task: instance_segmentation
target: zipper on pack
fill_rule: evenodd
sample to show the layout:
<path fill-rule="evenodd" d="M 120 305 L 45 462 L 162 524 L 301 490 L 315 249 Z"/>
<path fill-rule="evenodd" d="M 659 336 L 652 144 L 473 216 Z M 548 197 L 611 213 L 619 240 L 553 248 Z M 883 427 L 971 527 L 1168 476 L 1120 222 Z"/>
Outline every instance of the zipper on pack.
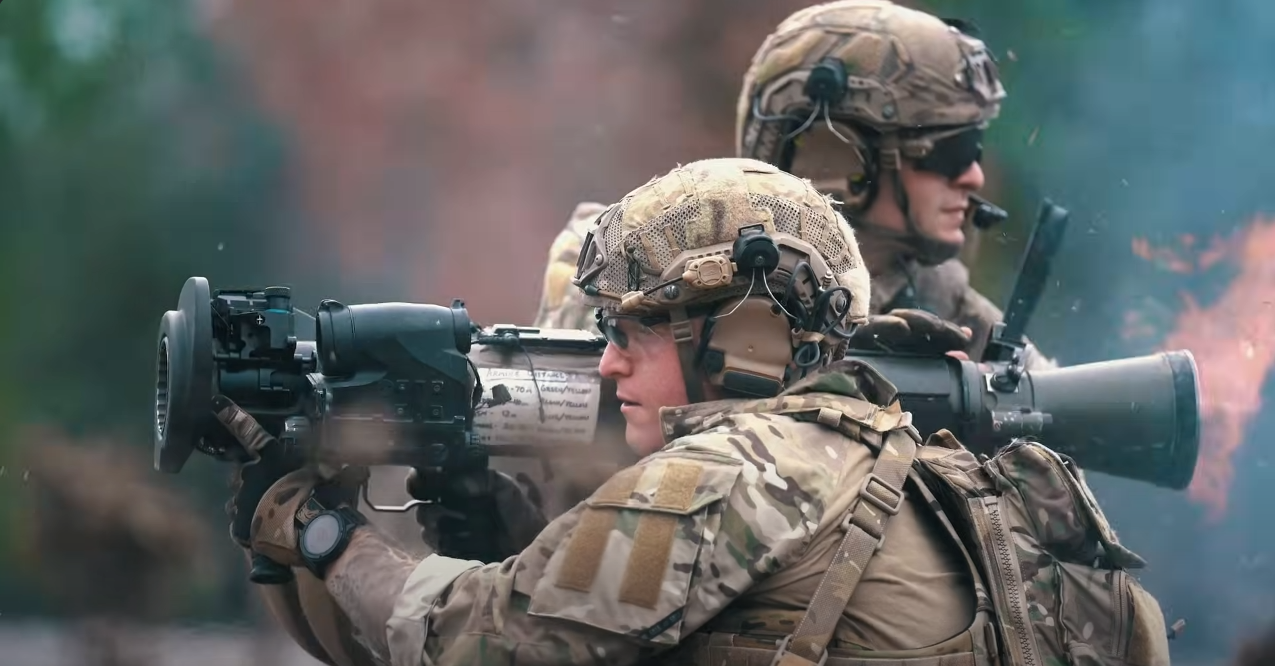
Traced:
<path fill-rule="evenodd" d="M 1131 576 L 1122 570 L 1115 570 L 1108 572 L 1112 577 L 1112 586 L 1115 598 L 1113 601 L 1117 610 L 1117 627 L 1115 631 L 1115 655 L 1123 655 L 1127 653 L 1132 628 L 1131 618 L 1128 617 L 1130 610 L 1135 608 L 1131 592 L 1129 588 Z"/>
<path fill-rule="evenodd" d="M 1009 617 L 1000 618 L 1000 624 L 1009 631 L 1003 642 L 1003 646 L 1010 654 L 1010 662 L 1016 666 L 1041 666 L 1029 621 L 1026 597 L 1021 579 L 1019 564 L 1014 555 L 1008 531 L 1005 527 L 998 498 L 992 497 L 984 497 L 974 500 L 981 504 L 983 510 L 972 512 L 980 531 L 984 536 L 984 545 L 997 571 L 989 572 L 995 593 L 1003 602 L 999 605 L 1008 611 Z"/>

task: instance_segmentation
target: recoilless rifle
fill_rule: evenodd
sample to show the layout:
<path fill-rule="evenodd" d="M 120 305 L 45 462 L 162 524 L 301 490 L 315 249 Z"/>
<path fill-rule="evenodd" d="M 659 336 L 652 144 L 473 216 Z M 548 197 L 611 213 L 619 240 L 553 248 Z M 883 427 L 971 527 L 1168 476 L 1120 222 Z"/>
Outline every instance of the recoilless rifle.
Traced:
<path fill-rule="evenodd" d="M 245 462 L 249 455 L 215 419 L 211 406 L 214 395 L 227 395 L 278 439 L 289 464 L 390 465 L 411 467 L 438 478 L 485 472 L 490 456 L 597 456 L 600 447 L 623 441 L 623 422 L 613 384 L 597 374 L 597 361 L 606 343 L 602 336 L 584 331 L 475 325 L 460 299 L 450 304 L 380 303 L 349 305 L 323 299 L 313 317 L 292 305 L 289 287 L 210 290 L 207 279 L 191 276 L 180 293 L 178 308 L 163 314 L 157 338 L 154 428 L 155 468 L 178 474 L 195 450 L 219 460 Z M 1033 437 L 1073 459 L 1082 468 L 1181 490 L 1191 482 L 1198 454 L 1199 412 L 1196 365 L 1187 350 L 1038 371 L 1024 370 L 1022 327 L 1039 294 L 1067 212 L 1046 205 L 1029 249 L 1020 276 L 1003 326 L 997 326 L 982 363 L 941 356 L 918 356 L 852 351 L 848 356 L 874 366 L 897 387 L 901 404 L 923 435 L 946 428 L 974 452 L 988 454 L 1020 437 Z M 291 572 L 257 555 L 251 577 L 255 582 L 285 582 Z M 362 499 L 375 511 L 402 511 L 441 500 L 441 493 L 394 508 L 372 505 L 363 484 Z M 231 530 L 246 541 L 252 516 L 240 516 Z"/>

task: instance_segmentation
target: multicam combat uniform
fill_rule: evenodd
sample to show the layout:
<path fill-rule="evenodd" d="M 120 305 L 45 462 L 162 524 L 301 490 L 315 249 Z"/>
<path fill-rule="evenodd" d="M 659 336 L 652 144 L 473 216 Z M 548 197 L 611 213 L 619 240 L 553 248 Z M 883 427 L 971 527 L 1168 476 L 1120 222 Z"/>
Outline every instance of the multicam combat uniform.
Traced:
<path fill-rule="evenodd" d="M 325 578 L 326 587 L 349 618 L 352 636 L 381 661 L 395 664 L 684 664 L 809 666 L 1045 666 L 1061 664 L 1168 666 L 1165 627 L 1159 608 L 1129 571 L 1145 563 L 1120 543 L 1070 461 L 1033 442 L 1015 442 L 984 463 L 942 431 L 923 447 L 891 384 L 863 362 L 843 360 L 820 366 L 772 398 L 715 400 L 660 410 L 664 447 L 607 480 L 591 496 L 553 521 L 520 554 L 489 564 L 434 555 L 415 562 L 369 527 L 357 527 Z M 618 355 L 633 342 L 610 323 L 624 317 L 648 318 L 667 311 L 674 345 L 694 344 L 694 336 L 680 336 L 675 312 L 756 302 L 754 280 L 792 286 L 783 302 L 823 316 L 789 320 L 754 337 L 714 340 L 730 323 L 701 334 L 701 343 L 735 354 L 792 349 L 809 341 L 825 352 L 840 344 L 826 320 L 861 322 L 867 317 L 868 281 L 852 230 L 810 184 L 755 160 L 728 159 L 694 162 L 633 191 L 601 218 L 573 282 L 612 319 L 603 322 Z M 281 478 L 256 508 L 252 547 L 283 562 L 302 562 L 295 521 L 312 515 L 316 474 L 307 469 Z M 773 244 L 782 266 L 760 277 L 742 257 L 760 241 Z M 850 311 L 812 310 L 834 286 L 848 294 Z M 830 333 L 817 340 L 792 336 L 787 323 Z M 750 271 L 709 271 L 736 254 Z M 798 264 L 825 280 L 789 281 Z M 683 382 L 717 380 L 682 369 Z M 770 306 L 750 323 L 780 314 Z"/>
<path fill-rule="evenodd" d="M 774 630 L 792 633 L 845 535 L 841 524 L 852 508 L 873 506 L 857 499 L 871 471 L 901 486 L 919 439 L 893 399 L 893 387 L 866 365 L 846 361 L 796 385 L 775 399 L 724 401 L 664 410 L 665 448 L 613 477 L 586 501 L 552 522 L 519 557 L 486 566 L 431 557 L 422 561 L 406 585 L 389 628 L 395 665 L 498 663 L 633 663 L 680 644 L 667 663 L 694 663 L 714 640 L 712 633 L 757 629 L 755 645 L 740 637 L 750 653 L 774 652 Z M 839 613 L 831 645 L 836 654 L 855 654 L 854 649 L 900 650 L 946 643 L 943 651 L 970 652 L 983 638 L 968 632 L 977 614 L 973 573 L 920 499 L 909 493 L 890 522 L 890 533 L 860 579 L 852 604 Z M 447 567 L 464 568 L 438 597 Z M 886 515 L 876 511 L 867 527 L 872 531 Z M 888 492 L 872 491 L 890 501 Z"/>

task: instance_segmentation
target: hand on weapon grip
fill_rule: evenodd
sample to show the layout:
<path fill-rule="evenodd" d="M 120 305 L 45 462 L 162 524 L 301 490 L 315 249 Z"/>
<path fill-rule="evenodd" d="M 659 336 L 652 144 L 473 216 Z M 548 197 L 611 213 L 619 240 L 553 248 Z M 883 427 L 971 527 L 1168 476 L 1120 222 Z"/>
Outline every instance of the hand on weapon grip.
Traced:
<path fill-rule="evenodd" d="M 971 329 L 954 324 L 923 310 L 915 309 L 897 309 L 885 314 L 872 316 L 867 323 L 857 328 L 849 341 L 849 347 L 853 349 L 917 354 L 950 355 L 963 360 L 969 359 L 966 351 L 973 341 Z"/>
<path fill-rule="evenodd" d="M 416 520 L 421 527 L 422 540 L 442 555 L 490 562 L 503 560 L 522 551 L 548 524 L 538 506 L 530 500 L 528 491 L 507 475 L 494 470 L 487 469 L 464 475 L 444 475 L 425 470 L 412 469 L 406 480 L 407 490 L 414 498 L 424 500 L 437 499 L 438 503 L 416 508 Z"/>
<path fill-rule="evenodd" d="M 230 484 L 233 494 L 225 506 L 226 515 L 231 519 L 230 532 L 233 540 L 242 547 L 248 548 L 251 536 L 250 531 L 252 517 L 261 499 L 269 488 L 291 470 L 284 460 L 282 449 L 275 438 L 262 428 L 253 417 L 224 395 L 219 395 L 213 398 L 213 411 L 217 419 L 246 451 L 248 462 L 234 464 Z"/>
<path fill-rule="evenodd" d="M 274 437 L 267 432 L 245 411 L 224 395 L 219 395 L 213 398 L 213 411 L 217 419 L 246 451 L 249 462 L 234 465 L 231 477 L 232 496 L 225 506 L 225 511 L 230 520 L 230 535 L 237 544 L 251 551 L 252 521 L 257 507 L 268 489 L 290 471 L 284 460 L 282 448 Z M 262 555 L 253 553 L 250 578 L 253 582 L 268 584 L 284 584 L 293 578 L 290 570 Z"/>
<path fill-rule="evenodd" d="M 282 444 L 249 414 L 224 395 L 213 398 L 213 410 L 217 419 L 243 448 L 249 461 L 235 465 L 231 479 L 232 497 L 224 507 L 231 521 L 230 532 L 233 540 L 242 547 L 254 551 L 251 578 L 254 583 L 279 584 L 290 581 L 293 575 L 289 569 L 259 552 L 252 546 L 262 528 L 256 514 L 258 508 L 271 489 L 276 489 L 282 479 L 298 475 L 298 462 L 289 457 Z M 311 491 L 324 506 L 334 508 L 342 504 L 357 505 L 358 482 L 366 477 L 366 469 L 344 469 L 335 480 L 324 479 L 316 472 L 311 471 L 305 480 L 305 493 L 308 498 Z M 303 480 L 294 478 L 294 485 Z"/>

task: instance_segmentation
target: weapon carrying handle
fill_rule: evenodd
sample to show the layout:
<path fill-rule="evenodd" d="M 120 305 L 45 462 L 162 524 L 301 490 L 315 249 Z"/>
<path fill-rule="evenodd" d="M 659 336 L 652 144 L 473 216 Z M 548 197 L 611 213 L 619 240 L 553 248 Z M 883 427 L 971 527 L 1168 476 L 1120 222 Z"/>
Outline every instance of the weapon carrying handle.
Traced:
<path fill-rule="evenodd" d="M 1054 257 L 1060 249 L 1070 215 L 1068 210 L 1045 198 L 1042 203 L 1026 249 L 1020 261 L 1018 272 L 1009 300 L 1004 311 L 1003 322 L 992 327 L 982 360 L 984 362 L 1004 362 L 1013 360 L 1016 354 L 1021 354 L 1026 344 L 1025 329 L 1047 285 Z"/>

